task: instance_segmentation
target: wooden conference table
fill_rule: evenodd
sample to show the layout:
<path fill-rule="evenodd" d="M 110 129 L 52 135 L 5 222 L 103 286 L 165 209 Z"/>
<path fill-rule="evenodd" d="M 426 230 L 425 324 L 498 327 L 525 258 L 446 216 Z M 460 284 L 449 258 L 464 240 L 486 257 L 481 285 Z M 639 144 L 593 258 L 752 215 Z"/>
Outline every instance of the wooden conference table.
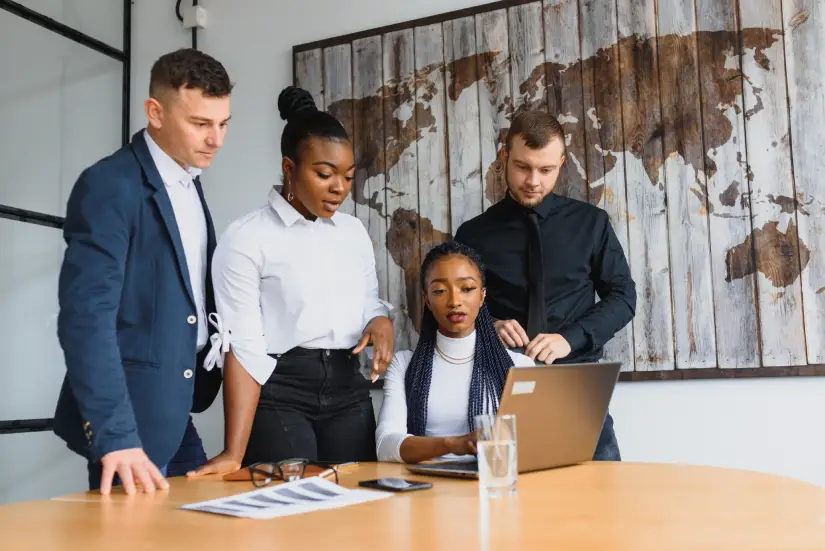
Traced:
<path fill-rule="evenodd" d="M 825 550 L 825 489 L 803 482 L 766 474 L 706 467 L 624 463 L 594 463 L 519 476 L 519 495 L 491 501 L 479 500 L 476 481 L 429 477 L 433 489 L 401 494 L 365 504 L 271 520 L 250 520 L 175 509 L 179 505 L 252 490 L 250 482 L 225 482 L 213 477 L 199 480 L 172 479 L 170 491 L 130 496 L 120 493 L 104 496 L 88 493 L 0 506 L 0 548 L 17 551 L 31 549 L 57 551 L 209 550 L 246 551 L 282 549 L 389 550 L 445 549 L 458 551 L 493 550 L 645 550 L 666 551 L 689 550 L 772 551 Z M 341 485 L 355 488 L 359 480 L 407 475 L 402 466 L 389 464 L 361 464 L 356 470 L 342 476 Z"/>

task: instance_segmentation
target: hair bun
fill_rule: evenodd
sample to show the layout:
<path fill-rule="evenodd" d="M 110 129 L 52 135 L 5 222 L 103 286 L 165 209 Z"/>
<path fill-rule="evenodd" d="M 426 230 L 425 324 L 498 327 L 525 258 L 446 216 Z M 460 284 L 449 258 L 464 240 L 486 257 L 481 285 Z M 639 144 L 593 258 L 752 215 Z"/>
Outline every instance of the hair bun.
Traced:
<path fill-rule="evenodd" d="M 307 90 L 292 86 L 287 86 L 280 94 L 278 100 L 278 107 L 280 115 L 283 120 L 289 121 L 303 114 L 307 114 L 314 111 L 317 111 L 317 107 L 311 94 Z"/>

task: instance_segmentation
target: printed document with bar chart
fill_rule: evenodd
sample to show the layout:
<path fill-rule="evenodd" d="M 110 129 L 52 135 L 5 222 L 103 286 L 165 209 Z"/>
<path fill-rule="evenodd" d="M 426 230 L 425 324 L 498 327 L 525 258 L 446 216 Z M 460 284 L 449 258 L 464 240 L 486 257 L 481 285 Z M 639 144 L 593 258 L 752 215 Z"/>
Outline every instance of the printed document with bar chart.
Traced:
<path fill-rule="evenodd" d="M 180 509 L 213 513 L 255 519 L 268 519 L 321 510 L 343 507 L 391 497 L 393 493 L 363 489 L 348 489 L 320 477 L 312 477 L 231 496 L 181 506 Z"/>

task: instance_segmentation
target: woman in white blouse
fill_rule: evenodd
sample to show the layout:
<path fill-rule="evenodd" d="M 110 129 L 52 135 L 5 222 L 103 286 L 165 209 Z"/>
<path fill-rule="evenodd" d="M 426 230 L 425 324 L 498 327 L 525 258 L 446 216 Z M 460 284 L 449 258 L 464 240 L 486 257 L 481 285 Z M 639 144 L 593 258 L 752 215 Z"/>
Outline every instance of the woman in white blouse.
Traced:
<path fill-rule="evenodd" d="M 457 242 L 449 242 L 431 249 L 423 262 L 420 276 L 425 304 L 419 341 L 414 351 L 400 351 L 396 353 L 387 371 L 384 386 L 384 398 L 379 417 L 376 439 L 378 460 L 414 463 L 450 454 L 463 455 L 476 453 L 473 417 L 483 413 L 494 413 L 497 409 L 509 369 L 514 366 L 535 366 L 531 358 L 507 350 L 497 336 L 493 320 L 485 305 L 485 277 L 483 264 L 475 250 Z"/>
<path fill-rule="evenodd" d="M 287 122 L 281 140 L 284 187 L 280 193 L 272 189 L 267 205 L 233 222 L 221 239 L 213 258 L 213 279 L 217 310 L 231 343 L 224 364 L 225 450 L 191 475 L 230 472 L 255 462 L 272 462 L 298 457 L 314 461 L 375 461 L 375 420 L 368 384 L 361 373 L 357 354 L 368 344 L 374 345 L 373 376 L 384 372 L 392 357 L 394 335 L 386 307 L 379 299 L 373 247 L 367 232 L 360 220 L 337 210 L 350 193 L 355 168 L 353 150 L 344 127 L 330 114 L 318 111 L 309 92 L 290 86 L 279 95 L 279 111 Z"/>

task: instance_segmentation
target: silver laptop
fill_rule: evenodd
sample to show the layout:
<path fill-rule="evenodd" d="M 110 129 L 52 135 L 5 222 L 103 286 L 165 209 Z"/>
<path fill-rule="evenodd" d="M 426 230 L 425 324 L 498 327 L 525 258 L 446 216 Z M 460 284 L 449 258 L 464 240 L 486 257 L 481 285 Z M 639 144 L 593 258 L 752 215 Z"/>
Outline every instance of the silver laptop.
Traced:
<path fill-rule="evenodd" d="M 572 465 L 592 460 L 620 371 L 621 364 L 614 362 L 563 364 L 511 368 L 500 401 L 499 414 L 516 414 L 518 472 L 522 473 Z M 406 466 L 409 471 L 418 474 L 474 478 L 478 476 L 477 460 L 456 459 L 411 465 Z"/>

